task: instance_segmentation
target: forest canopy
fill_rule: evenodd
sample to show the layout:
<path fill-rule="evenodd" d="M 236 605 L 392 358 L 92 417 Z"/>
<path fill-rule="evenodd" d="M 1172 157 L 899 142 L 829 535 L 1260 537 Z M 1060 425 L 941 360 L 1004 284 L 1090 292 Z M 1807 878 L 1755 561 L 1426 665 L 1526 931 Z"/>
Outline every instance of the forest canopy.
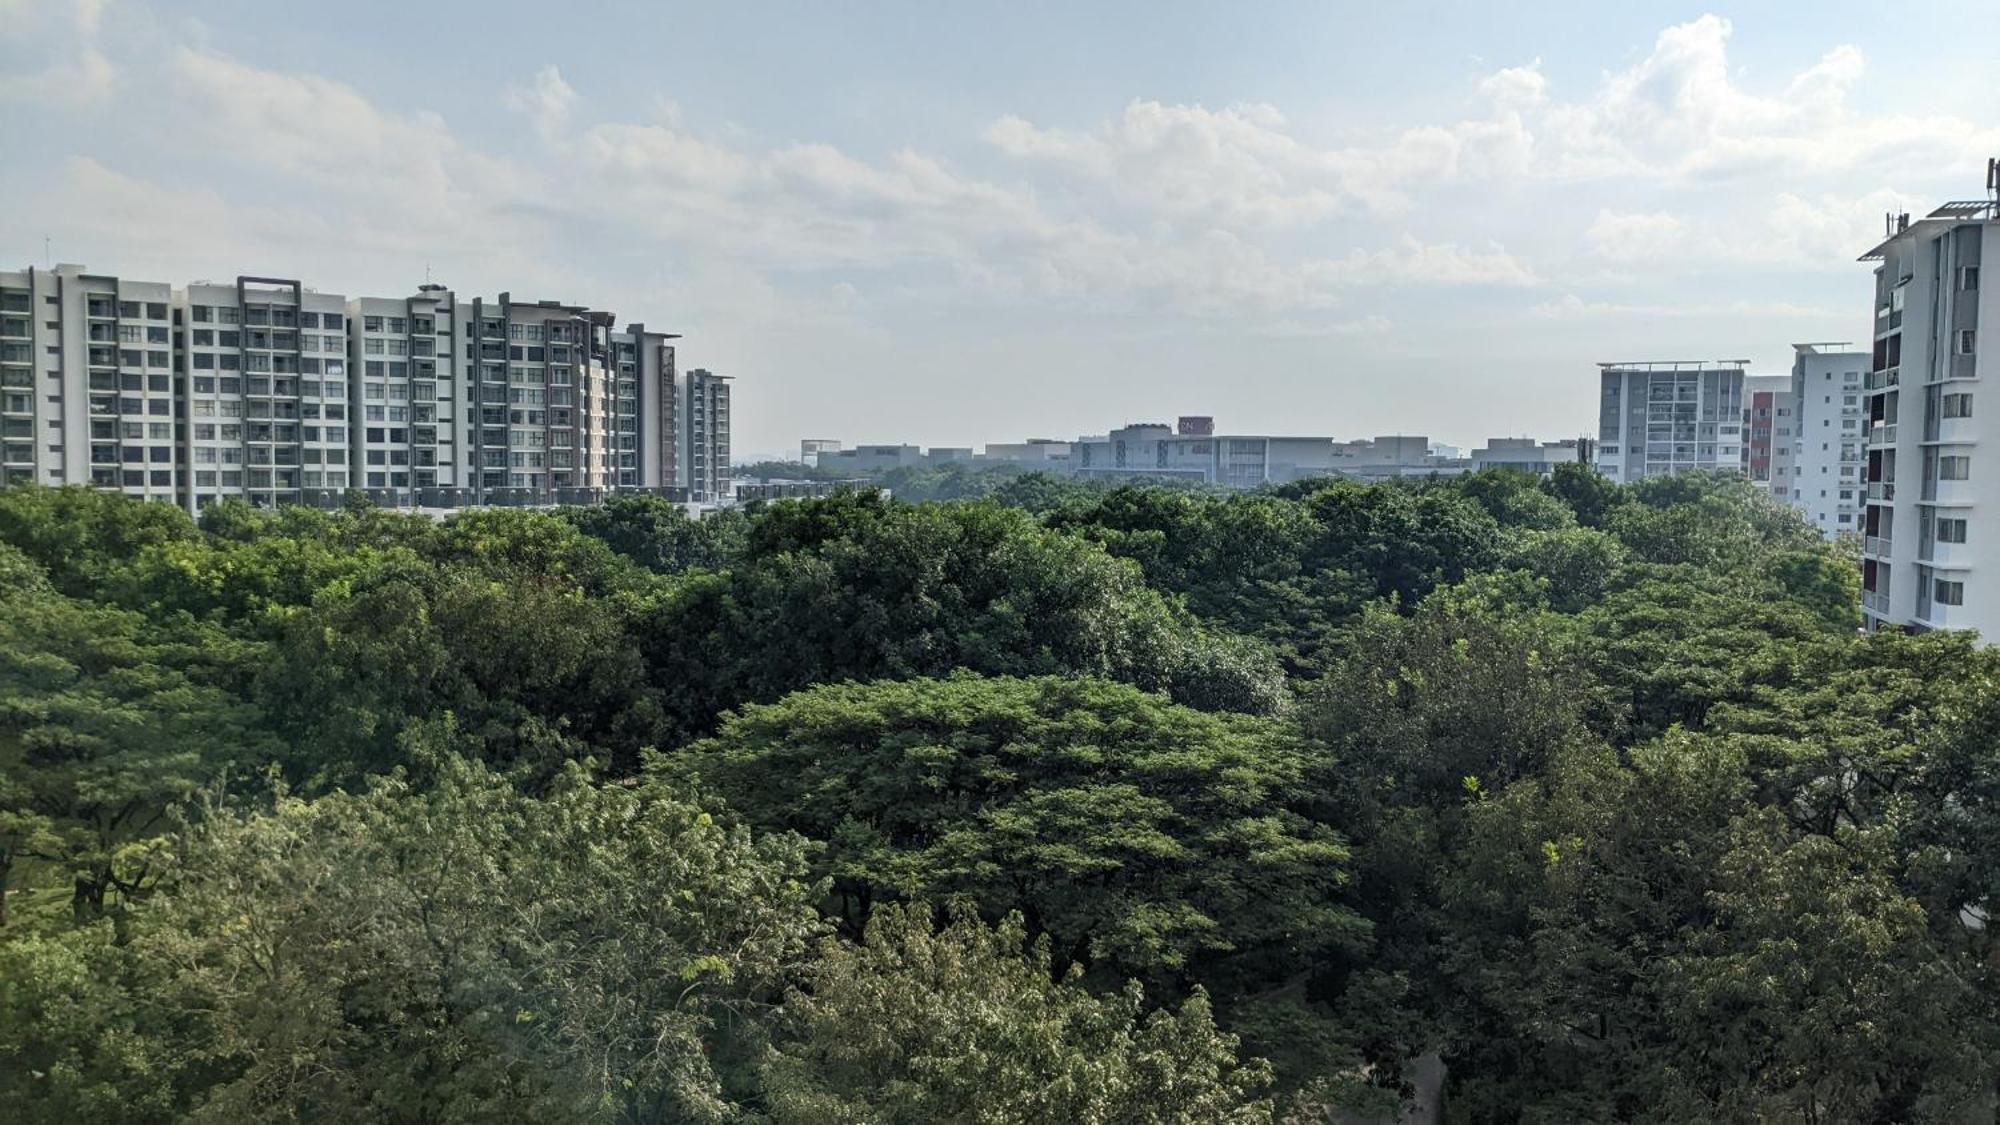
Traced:
<path fill-rule="evenodd" d="M 1026 472 L 908 483 L 897 500 L 866 488 L 696 518 L 659 499 L 430 518 L 374 508 L 180 511 L 79 488 L 0 492 L 0 1109 L 19 1122 L 1314 1122 L 1391 1114 L 1439 1071 L 1450 1122 L 1966 1122 L 1993 1119 L 2000 1062 L 2000 951 L 1987 924 L 2000 900 L 2000 658 L 1963 634 L 1862 634 L 1855 557 L 1738 477 L 1696 475 L 1621 487 L 1567 465 L 1547 479 L 1502 471 L 1374 484 L 1321 478 L 1248 493 L 1080 482 Z"/>

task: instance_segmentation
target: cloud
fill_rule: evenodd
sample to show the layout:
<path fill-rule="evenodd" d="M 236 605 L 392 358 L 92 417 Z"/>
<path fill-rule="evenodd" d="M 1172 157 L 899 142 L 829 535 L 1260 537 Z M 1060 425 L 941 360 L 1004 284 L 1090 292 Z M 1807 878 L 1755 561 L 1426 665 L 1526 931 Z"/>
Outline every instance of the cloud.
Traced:
<path fill-rule="evenodd" d="M 1648 56 L 1628 68 L 1607 74 L 1595 92 L 1571 102 L 1548 96 L 1545 83 L 1523 117 L 1538 146 L 1537 175 L 1550 178 L 1655 177 L 1709 177 L 1779 169 L 1792 176 L 1860 167 L 1889 158 L 1978 164 L 1977 156 L 2000 142 L 2000 130 L 1948 114 L 1870 115 L 1850 107 L 1847 96 L 1866 70 L 1863 52 L 1850 45 L 1837 46 L 1771 93 L 1754 93 L 1735 82 L 1727 55 L 1732 23 L 1713 14 L 1660 31 Z M 1487 96 L 1516 104 L 1529 83 L 1519 71 L 1503 71 L 1487 80 Z"/>
<path fill-rule="evenodd" d="M 0 68 L 0 104 L 14 102 L 76 107 L 99 106 L 108 103 L 119 86 L 120 74 L 99 43 L 105 0 L 72 0 L 60 6 L 68 18 L 53 21 L 53 27 L 46 27 L 38 17 L 57 5 L 37 10 L 34 3 L 8 0 L 0 6 L 0 39 L 18 39 L 28 45 L 30 53 L 53 59 L 41 70 L 10 73 Z"/>
<path fill-rule="evenodd" d="M 545 142 L 554 143 L 563 139 L 570 125 L 573 110 L 578 99 L 576 91 L 564 80 L 558 67 L 550 63 L 538 71 L 529 85 L 510 88 L 507 97 L 509 106 L 528 115 L 538 134 Z"/>
<path fill-rule="evenodd" d="M 1218 110 L 1141 99 L 1131 102 L 1120 116 L 1087 130 L 1039 127 L 1018 116 L 1004 116 L 985 129 L 984 140 L 1009 157 L 1061 172 L 1110 192 L 1115 199 L 1166 215 L 1234 225 L 1279 226 L 1307 224 L 1342 214 L 1398 213 L 1408 208 L 1411 188 L 1457 175 L 1466 166 L 1518 166 L 1526 159 L 1528 141 L 1513 110 L 1504 108 L 1491 119 L 1409 129 L 1380 144 L 1340 148 L 1317 147 L 1291 134 L 1283 114 L 1267 104 L 1237 105 Z"/>
<path fill-rule="evenodd" d="M 1646 261 L 1665 257 L 1684 245 L 1687 237 L 1687 223 L 1670 213 L 1622 213 L 1601 209 L 1585 234 L 1593 253 L 1606 259 L 1623 262 Z"/>
<path fill-rule="evenodd" d="M 1706 319 L 1739 318 L 1767 319 L 1778 318 L 1812 318 L 1831 319 L 1851 315 L 1852 310 L 1834 310 L 1781 301 L 1694 302 L 1683 304 L 1646 304 L 1587 300 L 1573 293 L 1533 306 L 1530 314 L 1545 319 L 1628 318 L 1649 319 L 1701 318 Z"/>

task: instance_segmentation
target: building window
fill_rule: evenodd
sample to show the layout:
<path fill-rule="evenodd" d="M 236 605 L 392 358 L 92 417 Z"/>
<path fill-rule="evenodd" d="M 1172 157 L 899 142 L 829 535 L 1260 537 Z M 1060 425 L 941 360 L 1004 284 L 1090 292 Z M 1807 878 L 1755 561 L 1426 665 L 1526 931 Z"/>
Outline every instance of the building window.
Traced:
<path fill-rule="evenodd" d="M 1963 518 L 1939 518 L 1936 522 L 1936 537 L 1939 542 L 1948 543 L 1966 543 L 1968 521 Z"/>
<path fill-rule="evenodd" d="M 1959 418 L 1972 417 L 1972 393 L 1954 393 L 1942 395 L 1942 417 L 1947 418 Z"/>
<path fill-rule="evenodd" d="M 1961 268 L 1960 273 L 1960 289 L 1965 290 L 1976 290 L 1979 286 L 1979 275 L 1980 267 L 1976 265 L 1969 265 Z"/>
<path fill-rule="evenodd" d="M 1958 606 L 1963 604 L 1963 581 L 1935 579 L 1933 593 L 1935 602 L 1941 605 Z"/>
<path fill-rule="evenodd" d="M 1958 332 L 1956 354 L 1965 355 L 1974 354 L 1976 342 L 1976 330 L 1970 329 L 1963 329 Z"/>
<path fill-rule="evenodd" d="M 1938 458 L 1938 480 L 1969 480 L 1969 455 L 1951 455 Z"/>

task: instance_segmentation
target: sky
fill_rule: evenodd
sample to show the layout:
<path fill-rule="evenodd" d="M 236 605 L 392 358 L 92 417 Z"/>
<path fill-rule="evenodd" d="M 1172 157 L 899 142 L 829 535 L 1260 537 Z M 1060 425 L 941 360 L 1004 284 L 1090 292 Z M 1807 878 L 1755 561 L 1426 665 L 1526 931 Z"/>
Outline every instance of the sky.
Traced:
<path fill-rule="evenodd" d="M 1880 238 L 1884 214 L 1981 196 L 1986 159 L 2000 153 L 2000 27 L 1985 4 L 1756 3 L 1716 10 L 1649 3 L 1438 4 L 924 3 L 785 4 L 271 3 L 266 0 L 0 0 L 0 269 L 61 260 L 147 281 L 296 276 L 324 292 L 398 296 L 430 277 L 464 292 L 577 302 L 683 334 L 679 362 L 734 376 L 737 455 L 796 453 L 799 438 L 974 446 L 1209 413 L 1221 432 L 1364 436 L 1420 433 L 1467 447 L 1498 435 L 1577 436 L 1594 424 L 1598 360 L 1746 359 L 1762 374 L 1788 371 L 1792 342 L 1861 340 L 1869 328 L 1870 273 L 1854 259 Z"/>

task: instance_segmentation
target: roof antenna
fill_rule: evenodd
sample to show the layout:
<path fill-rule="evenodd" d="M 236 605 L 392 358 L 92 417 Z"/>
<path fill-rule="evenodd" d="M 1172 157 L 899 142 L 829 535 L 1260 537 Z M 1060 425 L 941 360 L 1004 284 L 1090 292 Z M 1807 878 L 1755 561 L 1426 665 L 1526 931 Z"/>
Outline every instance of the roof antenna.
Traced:
<path fill-rule="evenodd" d="M 1986 187 L 1996 201 L 2000 201 L 2000 158 L 1989 158 L 1987 173 L 1987 180 Z"/>
<path fill-rule="evenodd" d="M 52 269 L 51 240 L 46 234 L 44 238 L 45 250 L 45 268 Z"/>

